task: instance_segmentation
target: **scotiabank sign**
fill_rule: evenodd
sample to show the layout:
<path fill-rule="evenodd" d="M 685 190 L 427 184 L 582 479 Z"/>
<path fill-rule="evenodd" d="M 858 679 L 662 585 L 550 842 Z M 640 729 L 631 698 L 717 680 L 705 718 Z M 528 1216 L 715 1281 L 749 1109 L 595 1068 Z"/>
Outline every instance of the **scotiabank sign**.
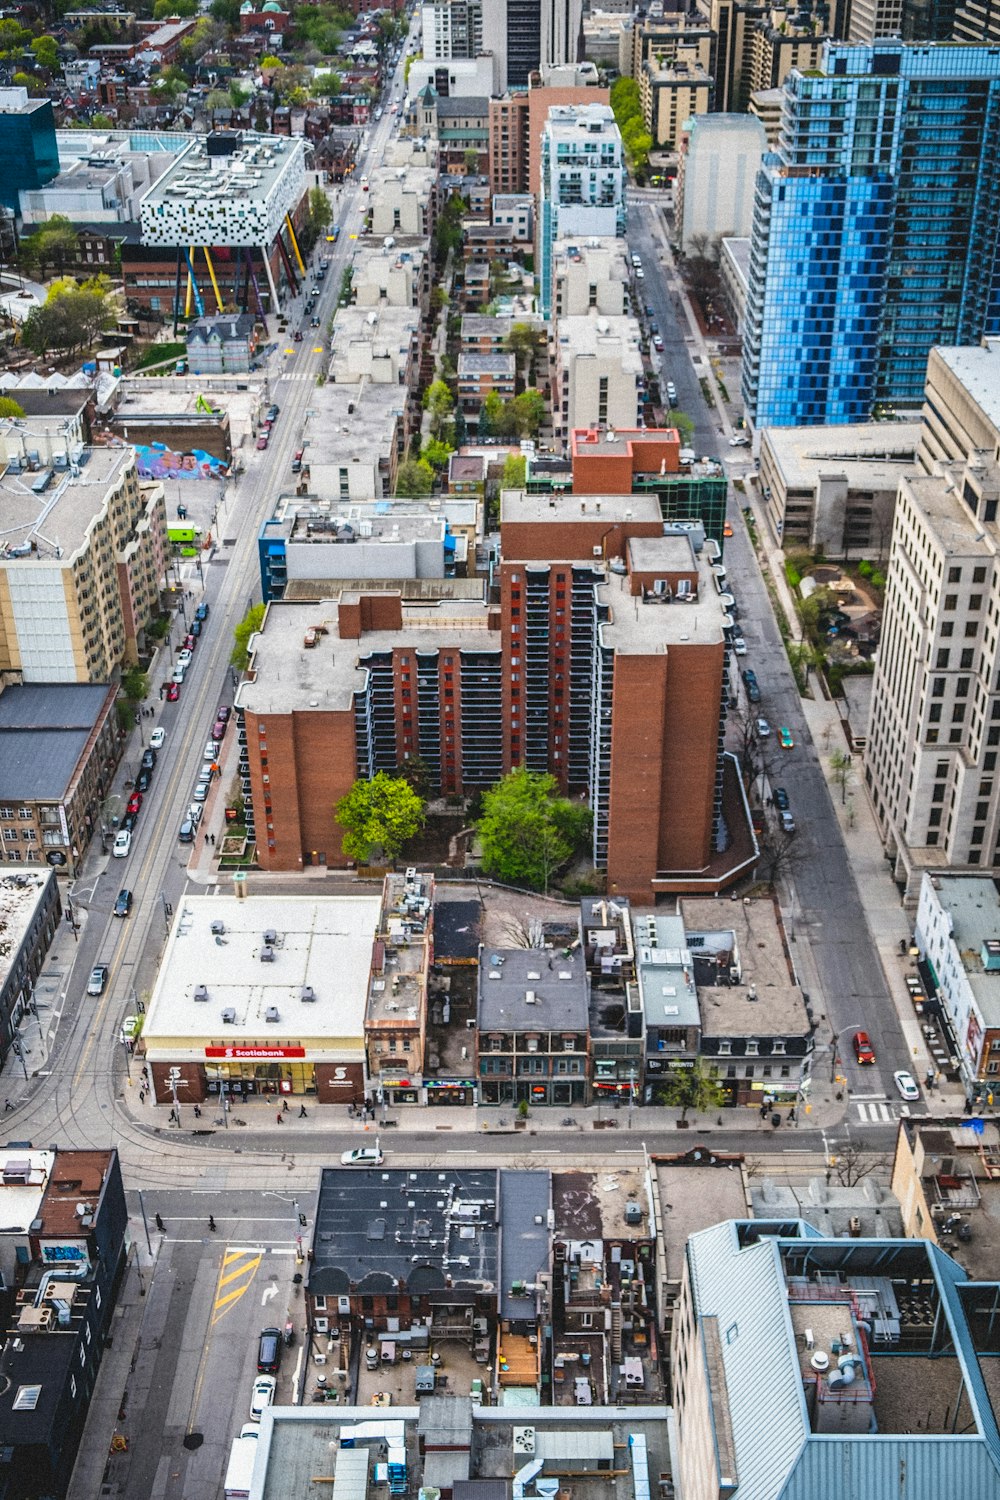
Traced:
<path fill-rule="evenodd" d="M 306 1049 L 302 1047 L 249 1047 L 231 1046 L 229 1047 L 208 1047 L 204 1049 L 206 1057 L 237 1060 L 304 1058 Z"/>

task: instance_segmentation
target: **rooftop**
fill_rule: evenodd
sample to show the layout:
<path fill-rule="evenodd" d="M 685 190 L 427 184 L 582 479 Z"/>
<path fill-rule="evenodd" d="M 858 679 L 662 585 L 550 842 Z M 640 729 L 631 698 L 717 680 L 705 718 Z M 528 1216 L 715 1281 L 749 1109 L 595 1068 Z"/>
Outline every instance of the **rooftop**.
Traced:
<path fill-rule="evenodd" d="M 687 944 L 682 917 L 662 912 L 633 910 L 633 926 L 637 955 L 637 975 L 647 1025 L 699 1027 L 700 1015 L 693 963 Z"/>
<path fill-rule="evenodd" d="M 437 899 L 434 909 L 434 948 L 436 962 L 477 962 L 482 910 L 481 903 L 476 900 L 459 900 Z"/>
<path fill-rule="evenodd" d="M 651 1156 L 650 1161 L 656 1184 L 658 1220 L 656 1228 L 664 1259 L 665 1280 L 673 1285 L 681 1282 L 688 1240 L 690 1236 L 723 1220 L 748 1216 L 749 1194 L 741 1156 L 698 1147 L 682 1153 Z"/>
<path fill-rule="evenodd" d="M 57 1155 L 55 1148 L 41 1150 L 19 1147 L 1 1147 L 0 1152 L 0 1236 L 25 1235 L 32 1223 L 39 1218 L 41 1205 L 50 1180 Z"/>
<path fill-rule="evenodd" d="M 1000 942 L 1000 891 L 994 880 L 984 876 L 944 875 L 924 878 L 930 880 L 938 902 L 951 918 L 951 936 L 969 983 L 987 1026 L 1000 1025 L 1000 968 L 988 970 L 983 961 L 984 946 Z"/>
<path fill-rule="evenodd" d="M 776 904 L 764 899 L 730 903 L 729 914 L 735 921 L 735 930 L 720 926 L 725 908 L 716 900 L 683 898 L 680 903 L 687 943 L 695 962 L 695 978 L 700 994 L 703 1036 L 803 1035 L 810 1031 L 801 989 L 794 982 Z M 735 967 L 740 975 L 735 984 L 726 980 Z"/>
<path fill-rule="evenodd" d="M 261 205 L 273 195 L 280 181 L 291 170 L 293 177 L 303 173 L 303 143 L 296 139 L 241 131 L 228 136 L 222 132 L 194 136 L 143 196 L 141 203 L 143 238 L 145 243 L 166 243 L 155 232 L 158 219 L 169 209 L 194 205 L 210 207 L 213 203 Z"/>
<path fill-rule="evenodd" d="M 954 550 L 966 557 L 979 558 L 988 564 L 996 553 L 997 541 L 995 528 L 983 526 L 969 508 L 962 494 L 964 464 L 940 464 L 941 472 L 928 475 L 907 473 L 901 481 L 913 498 L 939 548 L 946 552 Z"/>
<path fill-rule="evenodd" d="M 288 1037 L 313 1037 L 354 1050 L 362 1037 L 369 972 L 380 905 L 377 895 L 342 895 L 307 898 L 287 896 L 237 898 L 188 894 L 179 902 L 146 1017 L 143 1037 L 152 1053 L 160 1045 L 169 1045 L 174 1058 L 178 1047 L 203 1047 L 205 1036 L 217 1036 L 220 1044 L 278 1046 Z"/>
<path fill-rule="evenodd" d="M 303 440 L 307 444 L 312 481 L 317 490 L 325 483 L 327 494 L 339 493 L 339 475 L 322 476 L 323 466 L 339 468 L 354 463 L 366 463 L 377 467 L 383 459 L 387 465 L 395 439 L 395 431 L 406 406 L 406 391 L 396 385 L 357 378 L 327 383 L 313 394 L 303 430 Z"/>
<path fill-rule="evenodd" d="M 637 319 L 626 315 L 598 315 L 588 314 L 561 318 L 558 323 L 556 348 L 558 359 L 591 357 L 616 358 L 620 360 L 623 372 L 641 378 L 643 371 L 641 352 L 641 332 Z"/>
<path fill-rule="evenodd" d="M 38 1216 L 42 1221 L 42 1234 L 49 1240 L 79 1235 L 81 1215 L 78 1210 L 81 1203 L 95 1210 L 103 1192 L 107 1175 L 115 1160 L 114 1152 L 105 1150 L 61 1150 L 57 1153 Z"/>
<path fill-rule="evenodd" d="M 568 235 L 559 237 L 554 241 L 552 252 L 552 271 L 555 276 L 577 264 L 597 265 L 604 269 L 611 279 L 623 281 L 628 280 L 628 264 L 625 240 L 604 236 L 590 236 Z"/>
<path fill-rule="evenodd" d="M 352 1289 L 366 1295 L 395 1292 L 400 1284 L 416 1295 L 468 1288 L 495 1295 L 499 1270 L 499 1173 L 496 1169 L 449 1166 L 439 1169 L 325 1168 L 321 1176 L 308 1280 L 313 1295 L 345 1295 Z"/>
<path fill-rule="evenodd" d="M 500 515 L 501 530 L 506 523 L 554 522 L 571 524 L 576 521 L 600 520 L 612 523 L 627 521 L 646 522 L 662 525 L 662 511 L 656 495 L 651 493 L 590 496 L 533 494 L 524 490 L 504 489 L 501 494 Z"/>
<path fill-rule="evenodd" d="M 643 597 L 631 593 L 631 579 L 612 568 L 598 587 L 598 600 L 611 608 L 610 620 L 600 626 L 601 640 L 618 653 L 644 655 L 661 653 L 671 647 L 693 643 L 700 646 L 717 645 L 724 641 L 723 627 L 727 619 L 711 571 L 711 567 L 704 553 L 696 559 L 690 539 L 685 535 L 651 539 L 630 539 L 629 547 L 635 565 L 634 547 L 637 540 L 643 543 L 638 555 L 646 555 L 642 547 L 648 548 L 649 561 L 643 566 L 652 571 L 672 572 L 676 566 L 699 573 L 697 592 L 685 595 L 647 594 Z M 678 542 L 685 544 L 688 560 L 684 565 L 676 562 L 683 550 L 672 545 Z"/>
<path fill-rule="evenodd" d="M 30 927 L 47 885 L 56 878 L 50 870 L 33 870 L 29 868 L 21 872 L 0 874 L 0 992 L 9 977 L 14 960 L 18 957 L 20 946 Z M 0 738 L 0 749 L 4 742 Z"/>
<path fill-rule="evenodd" d="M 1000 430 L 1000 340 L 986 337 L 979 346 L 936 348 L 937 355 L 965 389 L 970 397 L 979 407 L 984 417 L 994 429 Z"/>
<path fill-rule="evenodd" d="M 513 379 L 515 371 L 515 355 L 497 352 L 495 353 L 459 353 L 457 367 L 459 380 L 463 375 L 494 374 Z"/>
<path fill-rule="evenodd" d="M 408 643 L 416 649 L 432 649 L 438 646 L 501 651 L 500 635 L 488 629 L 489 613 L 482 600 L 451 599 L 422 606 L 413 604 L 403 609 L 403 631 L 368 631 L 359 639 L 340 640 L 337 603 L 326 599 L 313 604 L 270 603 L 261 630 L 253 640 L 253 677 L 240 684 L 237 697 L 241 706 L 258 714 L 347 710 L 365 684 L 363 658 Z M 305 631 L 324 624 L 327 632 L 311 650 L 304 647 Z"/>
<path fill-rule="evenodd" d="M 553 1182 L 548 1171 L 523 1171 L 515 1168 L 500 1171 L 501 1189 L 501 1278 L 499 1304 L 501 1318 L 534 1319 L 537 1298 L 533 1292 L 524 1294 L 513 1290 L 515 1284 L 536 1285 L 539 1274 L 548 1271 L 550 1258 L 550 1232 L 548 1226 L 548 1214 L 552 1199 Z"/>
<path fill-rule="evenodd" d="M 393 873 L 386 876 L 368 995 L 366 1018 L 369 1023 L 417 1024 L 426 1001 L 427 975 L 431 949 L 433 879 L 430 875 Z"/>
<path fill-rule="evenodd" d="M 62 445 L 65 459 L 62 469 L 47 469 L 50 480 L 44 492 L 34 493 L 33 486 L 42 478 L 42 470 L 15 471 L 9 464 L 0 478 L 0 513 L 3 517 L 3 546 L 0 550 L 0 562 L 5 567 L 29 569 L 41 562 L 50 564 L 61 558 L 67 565 L 85 544 L 89 529 L 107 501 L 109 491 L 134 464 L 133 449 L 81 449 L 69 435 Z M 32 453 L 31 426 L 19 426 L 25 454 Z M 32 548 L 30 555 L 16 556 L 19 548 Z M 69 464 L 75 465 L 79 472 L 74 475 Z M 8 455 L 13 451 L 10 443 L 6 443 Z"/>
<path fill-rule="evenodd" d="M 0 802 L 61 801 L 67 794 L 90 738 L 117 692 L 114 686 L 77 684 L 17 684 L 6 688 L 0 695 Z"/>
<path fill-rule="evenodd" d="M 462 314 L 460 326 L 460 335 L 463 343 L 484 338 L 491 340 L 502 341 L 508 336 L 514 323 L 514 318 L 475 313 Z"/>
<path fill-rule="evenodd" d="M 767 428 L 761 440 L 770 450 L 788 488 L 815 485 L 820 478 L 837 474 L 869 487 L 895 488 L 903 468 L 917 470 L 916 453 L 922 428 L 918 422 L 881 423 L 804 428 Z"/>
<path fill-rule="evenodd" d="M 553 1233 L 557 1239 L 573 1241 L 632 1241 L 650 1236 L 649 1211 L 644 1169 L 628 1167 L 611 1161 L 598 1171 L 554 1171 L 552 1181 L 552 1200 L 555 1222 Z M 636 1204 L 641 1212 L 641 1220 L 634 1222 L 626 1214 L 634 1213 Z"/>
<path fill-rule="evenodd" d="M 483 952 L 480 959 L 478 1005 L 478 1030 L 503 1032 L 546 1031 L 586 1032 L 588 1025 L 588 981 L 584 956 L 579 949 L 568 954 L 542 950 L 502 949 Z"/>

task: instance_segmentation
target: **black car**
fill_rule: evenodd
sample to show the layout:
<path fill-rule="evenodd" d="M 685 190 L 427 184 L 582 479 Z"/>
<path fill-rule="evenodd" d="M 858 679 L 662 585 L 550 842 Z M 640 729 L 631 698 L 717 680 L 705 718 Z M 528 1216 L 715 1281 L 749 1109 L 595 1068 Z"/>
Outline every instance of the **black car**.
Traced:
<path fill-rule="evenodd" d="M 280 1366 L 282 1347 L 281 1336 L 278 1327 L 273 1327 L 262 1330 L 259 1341 L 257 1363 L 257 1371 L 261 1373 L 276 1375 Z"/>
<path fill-rule="evenodd" d="M 774 787 L 772 791 L 773 802 L 776 808 L 780 811 L 787 811 L 790 806 L 789 797 L 787 791 L 784 787 Z"/>
<path fill-rule="evenodd" d="M 130 914 L 133 903 L 133 893 L 127 888 L 122 888 L 119 893 L 113 909 L 113 914 L 117 917 L 126 917 Z"/>
<path fill-rule="evenodd" d="M 138 819 L 138 815 L 134 813 L 129 813 L 123 817 L 119 826 L 123 830 L 131 833 L 135 829 Z"/>
<path fill-rule="evenodd" d="M 144 767 L 140 772 L 136 782 L 136 786 L 139 791 L 146 792 L 150 787 L 153 773 L 151 768 Z"/>
<path fill-rule="evenodd" d="M 277 403 L 274 403 L 269 406 L 266 418 L 268 422 L 273 423 L 277 418 L 279 414 L 280 408 Z"/>

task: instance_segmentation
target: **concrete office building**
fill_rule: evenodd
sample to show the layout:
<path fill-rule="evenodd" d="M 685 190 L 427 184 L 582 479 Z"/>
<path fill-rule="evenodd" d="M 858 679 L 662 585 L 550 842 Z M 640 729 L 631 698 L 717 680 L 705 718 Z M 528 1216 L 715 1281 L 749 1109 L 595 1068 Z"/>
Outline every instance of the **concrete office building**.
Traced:
<path fill-rule="evenodd" d="M 603 318 L 621 318 L 625 312 L 625 294 L 629 276 L 626 243 L 621 239 L 592 237 L 585 239 L 563 239 L 555 242 L 552 253 L 553 315 L 557 320 L 586 316 L 593 309 Z"/>
<path fill-rule="evenodd" d="M 133 449 L 84 449 L 78 438 L 78 422 L 27 418 L 16 423 L 0 423 L 0 453 L 6 461 L 0 484 L 0 508 L 4 517 L 4 540 L 0 552 L 0 671 L 15 674 L 25 683 L 106 683 L 120 665 L 136 662 L 143 630 L 159 609 L 159 591 L 166 563 L 166 525 L 162 487 L 139 484 Z"/>
<path fill-rule="evenodd" d="M 934 344 L 965 346 L 1000 330 L 1000 254 L 992 206 L 1000 191 L 1000 52 L 996 48 L 947 46 L 920 48 L 887 42 L 868 47 L 828 44 L 818 69 L 794 73 L 787 82 L 785 128 L 776 153 L 767 155 L 757 179 L 742 387 L 748 417 L 756 427 L 826 425 L 869 420 L 878 407 L 919 407 L 928 357 Z M 938 126 L 944 110 L 955 120 L 953 130 Z M 956 180 L 969 181 L 969 192 L 955 193 Z M 874 112 L 879 127 L 869 136 L 867 122 Z M 831 130 L 831 109 L 839 111 L 836 128 Z"/>
<path fill-rule="evenodd" d="M 726 237 L 747 237 L 751 234 L 756 177 L 767 145 L 764 126 L 751 115 L 700 114 L 686 130 L 675 194 L 682 249 L 687 256 L 692 253 L 695 236 L 706 237 L 710 246 Z"/>
<path fill-rule="evenodd" d="M 21 192 L 38 190 L 56 177 L 60 170 L 52 103 L 48 98 L 30 98 L 25 87 L 0 88 L 0 152 L 4 165 L 0 187 L 0 202 L 19 214 Z"/>
<path fill-rule="evenodd" d="M 624 238 L 626 222 L 625 190 L 626 176 L 621 136 L 609 105 L 591 104 L 579 106 L 550 106 L 542 131 L 537 263 L 540 281 L 540 310 L 545 318 L 551 316 L 553 293 L 553 251 L 556 240 L 570 236 Z"/>
<path fill-rule="evenodd" d="M 643 376 L 640 327 L 634 317 L 603 317 L 595 313 L 581 317 L 567 316 L 559 319 L 553 355 L 553 432 L 561 438 L 578 428 L 635 428 L 641 420 Z"/>

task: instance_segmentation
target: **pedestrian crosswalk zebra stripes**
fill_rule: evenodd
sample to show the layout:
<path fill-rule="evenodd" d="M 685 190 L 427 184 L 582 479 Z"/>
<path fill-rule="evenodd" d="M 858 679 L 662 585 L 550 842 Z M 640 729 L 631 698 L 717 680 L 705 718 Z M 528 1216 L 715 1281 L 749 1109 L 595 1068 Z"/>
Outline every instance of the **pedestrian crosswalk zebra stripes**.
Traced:
<path fill-rule="evenodd" d="M 872 1099 L 861 1100 L 855 1099 L 854 1103 L 861 1121 L 869 1123 L 878 1123 L 893 1122 L 899 1117 L 895 1106 L 886 1100 Z"/>

